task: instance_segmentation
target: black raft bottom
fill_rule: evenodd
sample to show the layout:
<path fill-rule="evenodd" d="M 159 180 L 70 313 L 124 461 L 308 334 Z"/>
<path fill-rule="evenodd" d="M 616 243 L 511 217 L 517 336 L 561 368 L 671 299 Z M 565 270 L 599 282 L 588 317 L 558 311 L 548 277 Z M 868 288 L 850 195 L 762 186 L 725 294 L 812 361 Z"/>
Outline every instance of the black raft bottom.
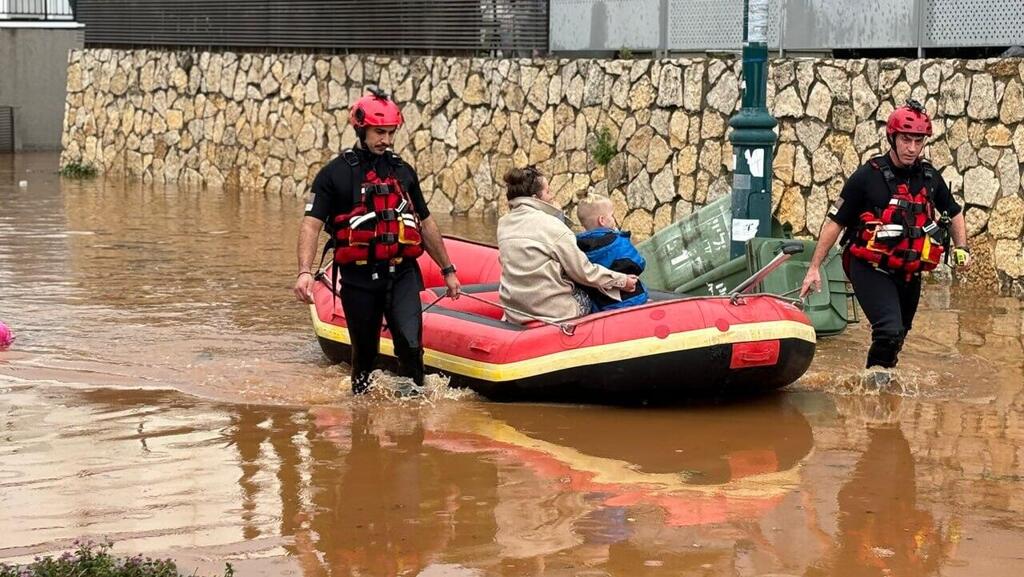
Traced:
<path fill-rule="evenodd" d="M 725 400 L 760 395 L 792 383 L 805 373 L 813 358 L 816 344 L 799 339 L 780 339 L 779 361 L 776 365 L 730 369 L 732 345 L 728 344 L 567 369 L 532 377 L 497 383 L 447 373 L 451 378 L 451 386 L 469 388 L 492 400 L 501 401 L 547 401 L 620 405 L 681 404 L 697 401 Z M 322 350 L 332 362 L 350 362 L 350 346 L 318 337 Z M 380 355 L 378 366 L 393 371 L 398 367 L 394 357 Z"/>

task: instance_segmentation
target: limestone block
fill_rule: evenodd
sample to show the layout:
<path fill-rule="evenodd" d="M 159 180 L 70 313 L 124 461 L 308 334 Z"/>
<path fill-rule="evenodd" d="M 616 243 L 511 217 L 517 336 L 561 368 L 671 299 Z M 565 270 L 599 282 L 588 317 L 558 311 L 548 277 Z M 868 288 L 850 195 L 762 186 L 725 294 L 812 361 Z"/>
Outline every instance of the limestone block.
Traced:
<path fill-rule="evenodd" d="M 823 82 L 816 82 L 813 86 L 811 90 L 806 109 L 807 116 L 815 117 L 822 121 L 827 120 L 832 104 L 831 92 Z"/>
<path fill-rule="evenodd" d="M 1000 109 L 999 118 L 1001 123 L 1008 125 L 1020 122 L 1024 119 L 1024 93 L 1021 84 L 1018 80 L 1014 79 L 1008 83 L 1003 93 L 1002 102 Z"/>
<path fill-rule="evenodd" d="M 806 201 L 799 186 L 791 186 L 784 189 L 775 190 L 773 194 L 782 196 L 776 216 L 780 222 L 790 224 L 796 234 L 804 230 L 806 226 Z M 817 230 L 811 232 L 816 234 Z"/>
<path fill-rule="evenodd" d="M 793 144 L 787 143 L 782 143 L 777 148 L 773 164 L 773 172 L 774 176 L 786 184 L 792 184 L 794 175 L 794 166 L 795 148 Z"/>
<path fill-rule="evenodd" d="M 670 147 L 674 149 L 682 148 L 687 143 L 687 135 L 689 124 L 689 118 L 684 111 L 679 110 L 672 114 L 669 126 Z M 1021 129 L 1021 146 L 1019 150 L 1024 151 L 1024 129 Z"/>
<path fill-rule="evenodd" d="M 722 75 L 707 94 L 707 105 L 727 115 L 731 115 L 736 110 L 739 100 L 739 88 L 736 76 L 730 72 Z"/>
<path fill-rule="evenodd" d="M 629 185 L 626 192 L 626 199 L 630 209 L 634 209 L 641 208 L 647 210 L 654 210 L 656 203 L 656 199 L 651 184 L 650 177 L 646 171 L 642 171 Z"/>
<path fill-rule="evenodd" d="M 988 231 L 994 238 L 1001 239 L 1020 240 L 1024 225 L 1024 199 L 1015 195 L 1001 198 L 997 201 L 991 213 L 988 224 Z"/>
<path fill-rule="evenodd" d="M 657 174 L 652 181 L 651 186 L 654 195 L 658 203 L 666 203 L 672 201 L 676 196 L 675 178 L 672 170 L 667 168 Z"/>
<path fill-rule="evenodd" d="M 987 167 L 979 166 L 967 170 L 964 176 L 964 188 L 965 198 L 968 203 L 984 207 L 992 207 L 1000 187 L 1000 183 L 995 174 Z"/>
<path fill-rule="evenodd" d="M 943 82 L 943 85 L 940 91 L 941 96 L 940 101 L 940 108 L 942 116 L 951 117 L 958 116 L 964 112 L 966 104 L 967 86 L 967 79 L 963 74 L 958 72 Z M 979 90 L 979 103 L 981 99 Z"/>
<path fill-rule="evenodd" d="M 1024 278 L 1024 247 L 1019 240 L 1012 240 L 1002 239 L 996 241 L 994 253 L 995 264 L 998 271 L 1011 277 L 1018 280 Z"/>
<path fill-rule="evenodd" d="M 796 134 L 799 141 L 807 150 L 812 151 L 817 149 L 826 133 L 827 127 L 823 124 L 815 120 L 806 119 L 796 123 Z"/>
<path fill-rule="evenodd" d="M 969 206 L 965 208 L 965 219 L 968 237 L 972 238 L 978 235 L 985 230 L 988 222 L 989 214 L 987 211 L 975 206 Z"/>
<path fill-rule="evenodd" d="M 785 89 L 776 96 L 775 107 L 772 111 L 773 115 L 777 118 L 793 117 L 798 118 L 804 116 L 803 106 L 795 88 L 791 86 Z"/>
<path fill-rule="evenodd" d="M 972 118 L 982 120 L 994 118 L 998 115 L 998 110 L 996 104 L 994 83 L 992 77 L 987 74 L 975 74 L 971 81 L 970 99 L 968 103 L 967 110 L 968 115 Z"/>
<path fill-rule="evenodd" d="M 656 135 L 651 138 L 650 142 L 646 168 L 649 173 L 655 174 L 660 172 L 672 155 L 672 151 L 662 137 Z"/>
<path fill-rule="evenodd" d="M 685 69 L 684 74 L 683 99 L 683 105 L 685 109 L 692 111 L 700 111 L 703 107 L 704 76 L 705 64 L 695 64 Z"/>
<path fill-rule="evenodd" d="M 683 97 L 683 83 L 682 70 L 678 67 L 674 65 L 667 65 L 661 68 L 657 97 L 657 106 L 672 107 L 682 106 L 684 102 Z"/>

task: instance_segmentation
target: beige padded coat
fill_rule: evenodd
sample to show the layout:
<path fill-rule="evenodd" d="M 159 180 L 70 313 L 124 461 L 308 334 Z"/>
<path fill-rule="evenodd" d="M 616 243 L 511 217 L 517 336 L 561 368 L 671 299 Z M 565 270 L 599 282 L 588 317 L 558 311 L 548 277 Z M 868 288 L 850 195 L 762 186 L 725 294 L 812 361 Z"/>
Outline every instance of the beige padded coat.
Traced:
<path fill-rule="evenodd" d="M 502 270 L 499 292 L 501 303 L 518 312 L 506 311 L 506 319 L 512 322 L 524 323 L 534 319 L 521 313 L 525 313 L 550 322 L 559 322 L 588 313 L 573 295 L 574 283 L 594 287 L 616 300 L 620 298 L 619 289 L 627 283 L 627 276 L 592 263 L 577 246 L 574 232 L 565 224 L 562 210 L 535 197 L 518 197 L 510 201 L 510 211 L 498 220 L 497 239 Z"/>

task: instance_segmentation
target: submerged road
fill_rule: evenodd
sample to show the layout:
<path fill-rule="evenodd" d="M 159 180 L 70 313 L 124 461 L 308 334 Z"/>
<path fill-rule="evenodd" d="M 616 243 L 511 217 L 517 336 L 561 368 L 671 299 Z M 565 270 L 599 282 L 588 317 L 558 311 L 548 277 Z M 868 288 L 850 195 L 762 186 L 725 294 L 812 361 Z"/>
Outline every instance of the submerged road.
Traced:
<path fill-rule="evenodd" d="M 899 395 L 880 395 L 860 385 L 868 327 L 855 325 L 842 336 L 822 340 L 809 373 L 776 396 L 727 406 L 645 409 L 491 403 L 432 376 L 425 400 L 352 399 L 344 367 L 327 365 L 312 335 L 307 310 L 293 301 L 294 247 L 302 201 L 250 193 L 122 182 L 114 178 L 62 182 L 54 154 L 0 155 L 0 318 L 18 334 L 12 350 L 0 354 L 0 562 L 22 562 L 68 549 L 75 538 L 113 539 L 116 553 L 172 557 L 184 568 L 212 575 L 230 561 L 239 575 L 610 576 L 728 575 L 1016 577 L 1024 572 L 1024 306 L 1020 300 L 973 293 L 940 282 L 930 283 L 897 375 Z M 441 229 L 482 240 L 493 239 L 494 220 L 445 217 Z"/>

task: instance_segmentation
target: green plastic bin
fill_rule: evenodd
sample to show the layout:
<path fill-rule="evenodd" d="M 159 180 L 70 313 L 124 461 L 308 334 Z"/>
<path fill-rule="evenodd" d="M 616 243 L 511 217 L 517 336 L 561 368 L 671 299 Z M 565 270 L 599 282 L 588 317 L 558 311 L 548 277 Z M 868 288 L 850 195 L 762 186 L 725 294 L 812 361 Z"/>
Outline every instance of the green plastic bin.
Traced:
<path fill-rule="evenodd" d="M 833 247 L 820 269 L 822 285 L 826 290 L 810 293 L 804 302 L 804 311 L 810 319 L 818 335 L 825 336 L 841 333 L 851 321 L 852 294 L 843 269 L 839 251 Z M 782 242 L 801 242 L 804 246 L 804 252 L 792 256 L 777 269 L 768 275 L 755 290 L 761 292 L 797 298 L 817 242 L 812 240 L 761 238 L 754 238 L 747 242 L 747 258 L 749 270 L 755 271 L 771 261 L 778 253 Z"/>

